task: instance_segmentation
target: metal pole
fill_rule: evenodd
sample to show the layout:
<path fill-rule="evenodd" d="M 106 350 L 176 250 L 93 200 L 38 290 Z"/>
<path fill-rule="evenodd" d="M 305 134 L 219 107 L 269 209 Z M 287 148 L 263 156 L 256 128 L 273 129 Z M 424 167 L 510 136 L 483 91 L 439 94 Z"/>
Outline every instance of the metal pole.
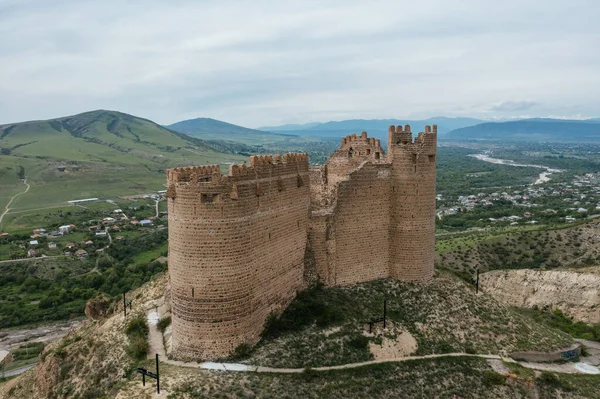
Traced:
<path fill-rule="evenodd" d="M 387 308 L 387 301 L 388 300 L 384 299 L 384 303 L 383 320 L 383 327 L 385 330 L 386 326 L 386 322 Z"/>
<path fill-rule="evenodd" d="M 126 301 L 126 294 L 127 293 L 123 292 L 123 297 L 124 313 L 124 317 L 126 317 L 126 306 L 127 308 Z"/>
<path fill-rule="evenodd" d="M 477 269 L 476 272 L 476 293 L 478 293 L 479 287 L 479 269 Z"/>
<path fill-rule="evenodd" d="M 145 386 L 145 375 L 146 374 L 142 373 L 143 383 L 144 388 Z"/>
<path fill-rule="evenodd" d="M 157 389 L 157 394 L 160 394 L 160 387 L 159 368 L 159 356 L 157 352 L 156 355 L 156 371 Z"/>

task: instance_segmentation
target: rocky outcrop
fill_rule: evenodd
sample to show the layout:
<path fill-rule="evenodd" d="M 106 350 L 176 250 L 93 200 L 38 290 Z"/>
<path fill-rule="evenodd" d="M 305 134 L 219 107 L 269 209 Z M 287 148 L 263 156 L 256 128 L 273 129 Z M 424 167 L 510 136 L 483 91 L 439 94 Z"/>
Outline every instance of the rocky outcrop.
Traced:
<path fill-rule="evenodd" d="M 531 307 L 535 305 L 539 307 L 548 306 L 561 309 L 564 313 L 578 320 L 591 324 L 600 323 L 600 275 L 591 270 L 584 272 L 579 270 L 567 271 L 545 271 L 524 269 L 526 270 L 505 270 L 488 272 L 480 276 L 480 287 L 500 302 L 510 306 Z"/>
<path fill-rule="evenodd" d="M 103 296 L 98 296 L 87 301 L 85 309 L 85 313 L 87 317 L 93 320 L 98 320 L 105 317 L 110 313 L 110 309 L 111 301 L 107 298 Z"/>
<path fill-rule="evenodd" d="M 34 389 L 37 398 L 51 398 L 55 397 L 54 390 L 60 381 L 60 362 L 56 355 L 50 354 L 42 361 L 41 361 L 35 369 L 34 382 L 35 380 Z"/>

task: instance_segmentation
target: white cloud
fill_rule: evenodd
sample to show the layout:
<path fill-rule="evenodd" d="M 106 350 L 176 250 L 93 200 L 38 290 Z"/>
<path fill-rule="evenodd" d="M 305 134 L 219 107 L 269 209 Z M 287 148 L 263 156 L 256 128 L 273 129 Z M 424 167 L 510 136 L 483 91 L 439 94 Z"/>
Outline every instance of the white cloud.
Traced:
<path fill-rule="evenodd" d="M 600 52 L 592 51 L 600 38 L 600 2 L 578 0 L 537 2 L 524 0 L 507 0 L 499 4 L 471 0 L 429 1 L 279 1 L 165 1 L 154 0 L 85 2 L 72 0 L 0 1 L 0 122 L 56 117 L 99 108 L 116 109 L 165 123 L 193 117 L 207 116 L 249 126 L 346 118 L 423 117 L 432 115 L 502 117 L 521 111 L 543 115 L 593 114 L 599 107 L 597 71 L 600 67 Z"/>

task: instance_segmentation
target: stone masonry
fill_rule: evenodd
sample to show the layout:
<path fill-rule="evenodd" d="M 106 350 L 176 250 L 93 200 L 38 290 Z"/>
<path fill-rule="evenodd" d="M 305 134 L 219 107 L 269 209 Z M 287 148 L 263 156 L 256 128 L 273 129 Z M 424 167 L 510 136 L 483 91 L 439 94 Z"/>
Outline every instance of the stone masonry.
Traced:
<path fill-rule="evenodd" d="M 309 167 L 307 154 L 291 154 L 250 157 L 249 165 L 231 165 L 228 175 L 221 175 L 219 165 L 170 169 L 167 173 L 167 187 L 169 226 L 169 271 L 172 301 L 172 355 L 180 360 L 209 360 L 226 356 L 242 344 L 255 345 L 269 315 L 284 310 L 298 292 L 307 286 L 306 276 L 313 274 L 326 286 L 344 285 L 390 277 L 401 280 L 421 282 L 432 278 L 434 259 L 436 138 L 437 129 L 435 125 L 412 139 L 409 126 L 390 127 L 387 155 L 378 141 L 365 133 L 343 137 L 341 147 L 335 151 L 324 166 Z M 305 260 L 309 252 L 314 259 L 310 264 L 317 269 L 310 273 L 305 270 Z"/>

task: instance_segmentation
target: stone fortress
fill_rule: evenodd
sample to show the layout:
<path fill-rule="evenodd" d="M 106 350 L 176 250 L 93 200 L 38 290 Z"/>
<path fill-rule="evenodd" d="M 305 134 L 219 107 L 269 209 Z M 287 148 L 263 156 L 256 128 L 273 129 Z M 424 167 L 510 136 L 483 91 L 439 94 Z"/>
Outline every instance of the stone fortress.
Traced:
<path fill-rule="evenodd" d="M 222 175 L 218 165 L 168 169 L 167 176 L 169 235 L 169 270 L 172 310 L 172 356 L 182 360 L 207 360 L 225 357 L 240 345 L 257 343 L 269 314 L 282 312 L 299 291 L 318 278 L 325 286 L 347 285 L 383 278 L 420 282 L 429 280 L 434 273 L 436 156 L 437 126 L 427 127 L 413 140 L 409 125 L 403 128 L 391 126 L 388 133 L 388 150 L 386 154 L 377 139 L 367 137 L 367 133 L 348 135 L 323 166 L 309 166 L 307 154 L 290 153 L 282 155 L 251 156 L 249 165 L 230 165 L 229 175 Z"/>

